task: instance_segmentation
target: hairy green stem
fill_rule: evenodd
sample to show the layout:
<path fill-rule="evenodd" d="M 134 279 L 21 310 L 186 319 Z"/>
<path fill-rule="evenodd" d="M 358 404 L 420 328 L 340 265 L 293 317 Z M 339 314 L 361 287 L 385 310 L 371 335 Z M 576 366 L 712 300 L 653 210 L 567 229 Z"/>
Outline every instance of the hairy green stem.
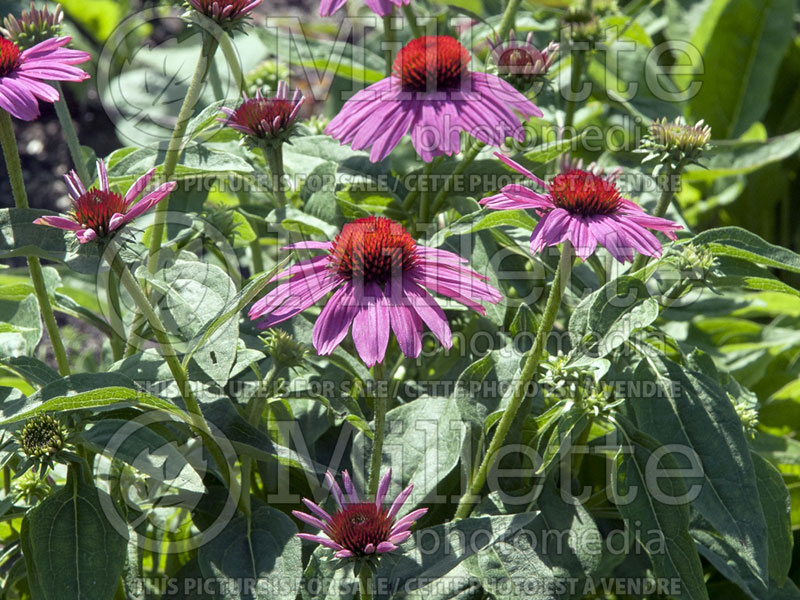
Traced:
<path fill-rule="evenodd" d="M 263 147 L 264 154 L 272 176 L 272 187 L 274 200 L 277 207 L 285 206 L 287 201 L 284 189 L 284 178 L 283 157 L 282 144 L 270 144 Z"/>
<path fill-rule="evenodd" d="M 204 34 L 201 52 L 185 98 L 180 110 L 174 130 L 170 139 L 163 166 L 161 176 L 162 181 L 169 181 L 174 174 L 180 155 L 186 130 L 198 100 L 218 46 L 218 42 L 212 35 Z M 163 242 L 166 215 L 169 205 L 168 196 L 156 205 L 154 224 L 150 232 L 150 240 L 148 262 L 148 270 L 152 275 L 158 270 L 158 254 Z"/>
<path fill-rule="evenodd" d="M 113 240 L 108 243 L 104 257 L 118 277 L 120 282 L 128 292 L 139 310 L 149 322 L 161 350 L 162 355 L 178 387 L 188 412 L 194 417 L 193 425 L 198 431 L 209 443 L 208 449 L 217 464 L 222 471 L 226 484 L 230 487 L 234 482 L 225 456 L 215 439 L 211 429 L 206 420 L 191 387 L 191 383 L 173 347 L 162 321 L 151 304 L 139 282 L 132 274 L 120 256 L 118 247 Z"/>
<path fill-rule="evenodd" d="M 564 130 L 569 133 L 574 123 L 574 119 L 577 108 L 577 103 L 576 96 L 579 91 L 579 87 L 582 79 L 585 60 L 585 51 L 581 50 L 575 50 L 572 54 L 572 63 L 570 87 L 566 110 L 564 125 Z"/>
<path fill-rule="evenodd" d="M 572 248 L 569 242 L 565 242 L 533 347 L 528 355 L 519 378 L 514 388 L 507 408 L 498 424 L 488 449 L 478 469 L 468 486 L 468 491 L 462 498 L 455 515 L 457 519 L 468 517 L 473 507 L 474 500 L 483 488 L 489 471 L 495 463 L 498 454 L 517 415 L 519 409 L 528 392 L 529 385 L 535 376 L 545 349 L 547 340 L 552 330 L 561 302 L 562 295 L 570 276 L 573 258 Z"/>
<path fill-rule="evenodd" d="M 372 447 L 368 492 L 370 497 L 374 496 L 377 492 L 380 479 L 380 472 L 382 461 L 383 444 L 385 435 L 385 423 L 388 406 L 387 390 L 382 389 L 386 383 L 385 376 L 385 368 L 382 363 L 378 363 L 373 368 L 373 378 L 376 385 L 375 402 L 375 419 L 374 437 Z"/>
<path fill-rule="evenodd" d="M 240 94 L 246 91 L 246 79 L 241 65 L 230 37 L 226 32 L 222 31 L 218 37 L 219 45 L 233 77 L 237 84 Z"/>
<path fill-rule="evenodd" d="M 245 409 L 245 417 L 249 423 L 255 427 L 259 425 L 268 399 L 270 395 L 271 388 L 277 373 L 277 368 L 273 366 L 259 385 L 255 393 L 249 400 Z M 248 456 L 243 456 L 241 460 L 242 496 L 242 504 L 244 514 L 250 514 L 251 498 L 251 478 L 253 466 L 253 459 Z"/>
<path fill-rule="evenodd" d="M 431 183 L 433 166 L 433 162 L 426 163 L 423 173 L 424 180 L 420 182 L 422 187 L 421 192 L 421 201 L 419 215 L 420 223 L 426 225 L 430 218 L 431 196 Z"/>
<path fill-rule="evenodd" d="M 681 169 L 680 163 L 674 171 L 669 164 L 665 164 L 663 171 L 663 186 L 654 214 L 655 217 L 663 218 L 666 213 L 673 198 L 672 179 L 680 175 Z M 634 261 L 631 269 L 631 273 L 635 272 L 646 266 L 649 259 L 648 255 L 638 254 Z"/>
<path fill-rule="evenodd" d="M 396 33 L 392 26 L 392 20 L 393 12 L 383 18 L 385 52 L 385 74 L 388 78 L 391 75 L 394 61 L 394 47 L 396 43 Z"/>
<path fill-rule="evenodd" d="M 432 214 L 437 214 L 441 209 L 447 196 L 449 188 L 456 178 L 463 174 L 485 146 L 484 143 L 478 140 L 473 140 L 472 145 L 464 154 L 463 158 L 453 171 L 448 181 L 437 194 L 434 199 L 432 209 Z"/>
<path fill-rule="evenodd" d="M 366 567 L 362 567 L 359 574 L 360 600 L 372 600 L 372 572 Z"/>
<path fill-rule="evenodd" d="M 49 295 L 47 291 L 39 258 L 35 256 L 28 256 L 27 261 L 35 293 L 55 356 L 59 372 L 63 377 L 71 374 L 67 355 L 55 317 Z M 20 209 L 28 209 L 29 205 L 22 170 L 19 153 L 10 114 L 4 110 L 0 110 L 0 145 L 3 151 L 16 207 Z"/>
<path fill-rule="evenodd" d="M 499 27 L 498 34 L 499 38 L 501 41 L 505 40 L 512 28 L 514 28 L 516 15 L 521 3 L 521 0 L 509 0 L 505 10 Z"/>
<path fill-rule="evenodd" d="M 412 6 L 409 4 L 405 4 L 402 8 L 408 22 L 408 24 L 415 38 L 421 37 L 425 35 L 425 31 L 419 26 L 416 15 L 413 10 Z"/>
<path fill-rule="evenodd" d="M 59 99 L 53 104 L 63 132 L 65 136 L 69 151 L 76 171 L 82 183 L 88 188 L 91 182 L 89 172 L 85 161 L 83 155 L 82 149 L 68 108 L 64 96 L 62 87 L 58 81 L 51 83 L 59 93 Z"/>

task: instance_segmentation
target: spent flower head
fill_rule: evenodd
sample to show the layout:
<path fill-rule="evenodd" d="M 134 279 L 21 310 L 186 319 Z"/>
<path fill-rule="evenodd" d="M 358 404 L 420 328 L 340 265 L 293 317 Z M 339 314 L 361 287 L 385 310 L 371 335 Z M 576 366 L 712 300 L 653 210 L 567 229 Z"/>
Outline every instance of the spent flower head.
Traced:
<path fill-rule="evenodd" d="M 45 40 L 59 36 L 61 32 L 63 17 L 62 7 L 59 3 L 51 13 L 46 5 L 41 9 L 37 9 L 34 2 L 31 2 L 29 11 L 22 11 L 18 17 L 10 13 L 3 21 L 3 26 L 0 30 L 0 34 L 7 39 L 17 44 L 20 49 L 25 50 Z"/>
<path fill-rule="evenodd" d="M 517 40 L 514 30 L 510 30 L 507 42 L 498 38 L 493 41 L 489 40 L 492 50 L 491 54 L 492 62 L 499 76 L 519 90 L 524 92 L 529 90 L 536 84 L 543 84 L 546 80 L 546 75 L 556 58 L 560 45 L 551 41 L 545 49 L 539 50 L 533 43 L 533 32 L 529 33 L 525 41 Z"/>
<path fill-rule="evenodd" d="M 636 152 L 646 154 L 642 162 L 655 161 L 659 163 L 655 170 L 655 175 L 665 165 L 669 165 L 673 170 L 688 164 L 695 164 L 705 151 L 710 148 L 711 128 L 701 120 L 691 127 L 681 116 L 672 121 L 668 121 L 664 116 L 650 125 L 648 134 L 643 138 L 642 142 Z"/>

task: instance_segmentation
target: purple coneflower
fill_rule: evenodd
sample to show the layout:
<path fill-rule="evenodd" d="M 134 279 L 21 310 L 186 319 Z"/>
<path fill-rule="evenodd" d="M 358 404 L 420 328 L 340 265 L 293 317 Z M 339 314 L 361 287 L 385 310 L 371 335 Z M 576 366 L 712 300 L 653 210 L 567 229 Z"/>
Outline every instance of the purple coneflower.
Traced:
<path fill-rule="evenodd" d="M 99 181 L 99 187 L 85 188 L 74 170 L 64 176 L 72 202 L 72 209 L 68 215 L 56 216 L 46 216 L 36 219 L 33 223 L 50 226 L 69 231 L 74 231 L 80 243 L 85 243 L 110 234 L 144 213 L 167 196 L 176 186 L 176 182 L 169 182 L 162 185 L 136 202 L 155 174 L 154 168 L 134 183 L 124 197 L 110 190 L 106 166 L 102 160 L 98 160 L 97 165 Z"/>
<path fill-rule="evenodd" d="M 410 4 L 410 0 L 365 0 L 365 4 L 374 12 L 381 17 L 389 16 L 392 12 L 394 6 L 401 6 Z M 347 0 L 322 0 L 320 4 L 320 16 L 324 17 L 328 17 L 332 15 L 342 8 L 347 2 Z"/>
<path fill-rule="evenodd" d="M 492 209 L 535 209 L 541 218 L 531 236 L 531 252 L 536 253 L 547 247 L 569 240 L 575 248 L 577 256 L 584 260 L 594 252 L 598 243 L 603 245 L 614 258 L 623 263 L 633 261 L 635 250 L 646 256 L 659 257 L 662 252 L 661 242 L 647 229 L 661 231 L 671 239 L 676 239 L 674 231 L 683 228 L 672 221 L 646 214 L 640 206 L 622 197 L 613 180 L 582 170 L 572 170 L 558 175 L 548 184 L 514 161 L 496 152 L 503 162 L 547 190 L 547 193 L 537 193 L 522 185 L 512 184 L 505 186 L 499 194 L 482 199 L 480 203 Z"/>
<path fill-rule="evenodd" d="M 380 481 L 375 502 L 361 502 L 347 471 L 343 472 L 344 493 L 330 472 L 326 473 L 325 480 L 339 509 L 332 515 L 310 500 L 303 498 L 303 502 L 314 515 L 292 510 L 293 516 L 306 523 L 323 531 L 317 535 L 302 533 L 297 535 L 302 539 L 318 543 L 336 551 L 336 558 L 363 558 L 393 551 L 411 536 L 411 526 L 427 512 L 427 508 L 418 509 L 399 519 L 395 518 L 413 490 L 413 485 L 409 485 L 393 502 L 387 510 L 384 504 L 391 480 L 391 468 Z"/>
<path fill-rule="evenodd" d="M 333 242 L 303 242 L 290 245 L 284 249 L 324 250 L 326 254 L 301 262 L 278 274 L 273 281 L 289 277 L 251 307 L 250 319 L 262 319 L 261 328 L 271 327 L 298 314 L 333 292 L 314 325 L 313 344 L 320 355 L 329 355 L 343 341 L 352 325 L 352 335 L 356 350 L 368 367 L 384 360 L 391 329 L 395 333 L 401 350 L 407 357 L 416 357 L 421 353 L 423 323 L 427 325 L 445 348 L 452 346 L 451 333 L 446 316 L 428 290 L 450 298 L 480 313 L 486 314 L 480 301 L 496 303 L 502 299 L 501 293 L 485 282 L 486 278 L 465 266 L 466 260 L 451 252 L 418 245 L 402 225 L 384 217 L 366 217 L 346 224 Z"/>
<path fill-rule="evenodd" d="M 259 89 L 254 98 L 248 98 L 245 94 L 242 103 L 238 108 L 234 109 L 224 107 L 220 109 L 228 118 L 221 121 L 230 127 L 246 135 L 258 140 L 276 140 L 285 138 L 291 131 L 304 100 L 299 90 L 290 98 L 288 92 L 288 87 L 284 82 L 280 82 L 275 97 L 263 97 Z"/>
<path fill-rule="evenodd" d="M 89 53 L 63 48 L 70 42 L 71 36 L 48 39 L 22 52 L 15 43 L 0 37 L 0 107 L 18 119 L 29 121 L 36 119 L 40 113 L 37 98 L 52 103 L 59 99 L 59 93 L 45 81 L 81 81 L 89 77 L 87 73 L 73 65 L 83 63 L 90 59 Z"/>
<path fill-rule="evenodd" d="M 355 151 L 371 147 L 370 161 L 377 162 L 385 158 L 407 133 L 411 134 L 413 144 L 419 155 L 427 162 L 440 155 L 450 155 L 460 152 L 462 130 L 486 144 L 500 147 L 509 136 L 519 141 L 524 140 L 524 129 L 515 111 L 526 118 L 543 115 L 537 107 L 508 83 L 494 75 L 470 71 L 468 67 L 471 57 L 467 49 L 451 36 L 424 36 L 413 40 L 399 52 L 394 62 L 392 75 L 356 93 L 329 124 L 325 132 L 344 143 L 350 143 Z"/>
<path fill-rule="evenodd" d="M 188 0 L 190 5 L 197 11 L 210 18 L 220 24 L 227 23 L 234 23 L 248 17 L 250 12 L 263 2 L 263 0 Z"/>

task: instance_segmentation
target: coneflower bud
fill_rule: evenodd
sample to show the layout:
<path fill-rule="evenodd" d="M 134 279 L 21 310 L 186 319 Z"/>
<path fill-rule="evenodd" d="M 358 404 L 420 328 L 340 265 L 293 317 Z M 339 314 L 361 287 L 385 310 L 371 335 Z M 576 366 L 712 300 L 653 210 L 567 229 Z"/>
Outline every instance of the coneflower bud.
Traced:
<path fill-rule="evenodd" d="M 708 148 L 711 137 L 711 128 L 701 120 L 693 126 L 689 125 L 679 116 L 673 121 L 669 121 L 665 118 L 655 121 L 650 125 L 649 132 L 643 139 L 637 152 L 647 154 L 641 162 L 655 160 L 661 164 L 655 169 L 660 171 L 660 166 L 667 165 L 675 169 L 686 164 L 695 163 Z"/>
<path fill-rule="evenodd" d="M 63 17 L 62 5 L 56 5 L 55 10 L 51 13 L 46 6 L 39 10 L 32 1 L 28 12 L 23 11 L 19 17 L 10 14 L 3 21 L 4 27 L 0 28 L 0 32 L 4 37 L 13 42 L 23 51 L 43 41 L 60 36 Z"/>
<path fill-rule="evenodd" d="M 489 40 L 492 50 L 491 57 L 499 76 L 521 91 L 527 91 L 535 84 L 542 81 L 555 60 L 559 47 L 558 43 L 550 42 L 546 48 L 540 51 L 533 43 L 533 32 L 529 33 L 525 41 L 517 41 L 514 30 L 510 30 L 508 41 L 498 39 L 494 41 Z"/>
<path fill-rule="evenodd" d="M 596 14 L 592 11 L 585 10 L 581 7 L 576 7 L 569 10 L 566 15 L 562 17 L 561 23 L 567 37 L 572 43 L 594 43 L 600 40 L 601 36 L 601 30 L 599 20 Z"/>
<path fill-rule="evenodd" d="M 294 339 L 292 335 L 282 330 L 272 329 L 261 337 L 268 354 L 272 357 L 275 364 L 280 367 L 292 368 L 302 366 L 304 358 L 308 351 L 306 346 Z"/>
<path fill-rule="evenodd" d="M 20 447 L 27 457 L 36 460 L 49 460 L 56 456 L 65 446 L 67 435 L 66 431 L 58 421 L 49 415 L 42 415 L 29 420 L 19 433 L 19 443 Z"/>

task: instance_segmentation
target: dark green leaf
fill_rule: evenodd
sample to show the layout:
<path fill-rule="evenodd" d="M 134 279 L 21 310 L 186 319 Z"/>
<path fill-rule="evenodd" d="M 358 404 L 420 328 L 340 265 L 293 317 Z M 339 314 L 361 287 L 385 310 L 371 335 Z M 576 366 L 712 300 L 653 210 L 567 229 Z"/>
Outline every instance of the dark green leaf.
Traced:
<path fill-rule="evenodd" d="M 31 510 L 23 520 L 22 535 L 26 540 L 26 560 L 29 576 L 35 578 L 42 596 L 32 600 L 112 600 L 118 587 L 125 560 L 127 540 L 109 520 L 108 510 L 116 523 L 124 523 L 117 514 L 113 500 L 103 492 L 82 482 L 79 477 L 70 477 L 66 486 Z"/>
<path fill-rule="evenodd" d="M 198 554 L 200 569 L 204 577 L 214 579 L 219 583 L 216 597 L 220 600 L 296 600 L 302 572 L 301 553 L 301 543 L 295 525 L 284 513 L 265 505 L 254 510 L 249 521 L 246 517 L 239 517 L 233 521 L 220 533 L 201 547 Z"/>

